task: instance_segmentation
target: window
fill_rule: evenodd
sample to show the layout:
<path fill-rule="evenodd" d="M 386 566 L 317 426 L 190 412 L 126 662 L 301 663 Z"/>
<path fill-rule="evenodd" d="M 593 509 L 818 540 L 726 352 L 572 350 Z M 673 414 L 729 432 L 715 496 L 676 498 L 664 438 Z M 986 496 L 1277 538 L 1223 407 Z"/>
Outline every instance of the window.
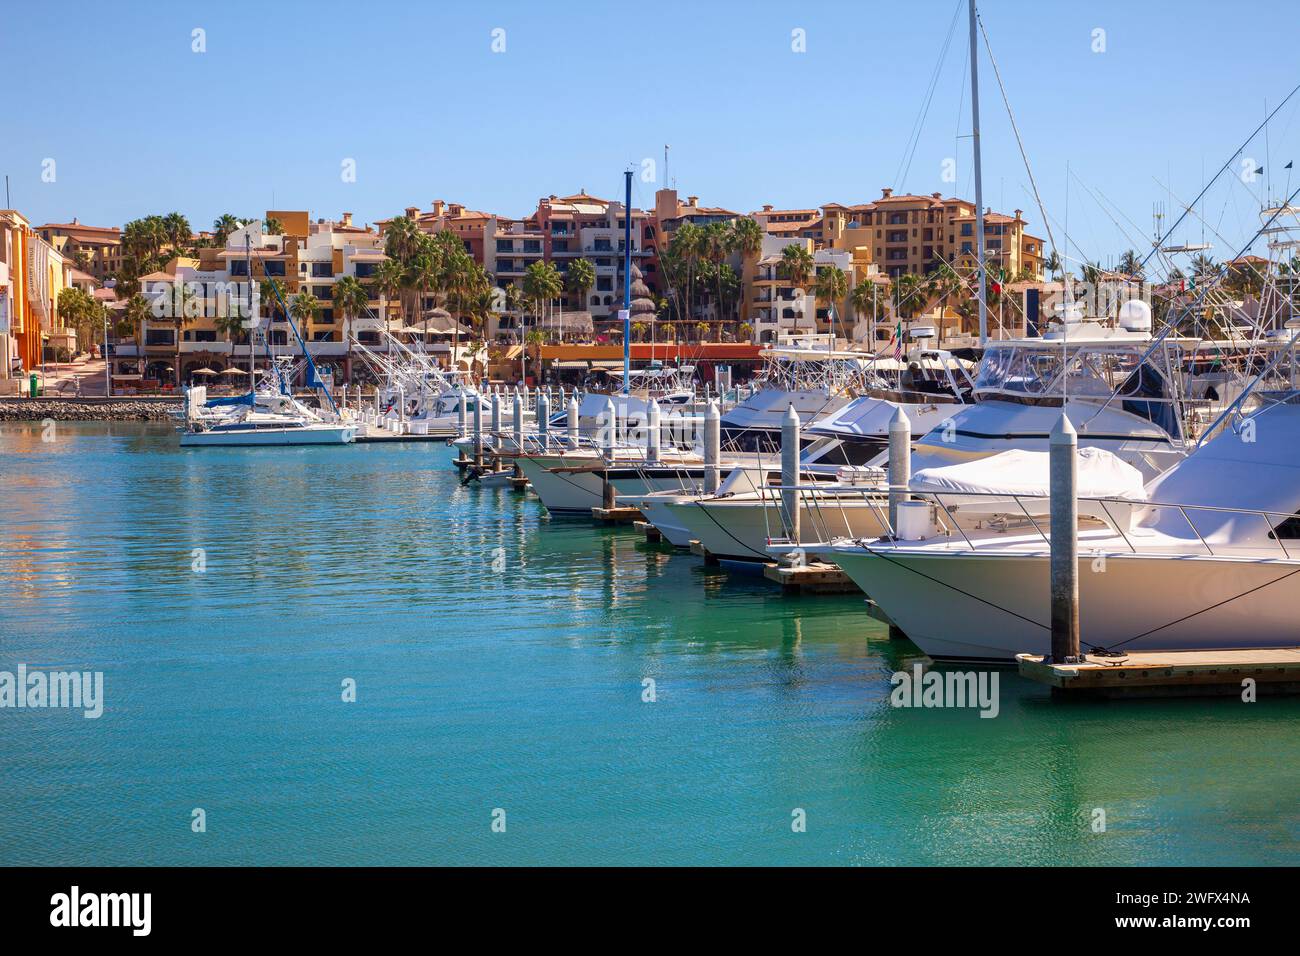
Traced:
<path fill-rule="evenodd" d="M 286 273 L 284 260 L 269 260 L 264 263 L 265 269 L 265 274 L 269 276 L 276 276 L 283 277 Z"/>
<path fill-rule="evenodd" d="M 311 292 L 319 299 L 328 299 L 332 297 L 332 286 L 318 286 L 320 285 L 312 287 Z"/>
<path fill-rule="evenodd" d="M 311 277 L 329 277 L 333 275 L 332 267 L 332 263 L 311 263 Z"/>
<path fill-rule="evenodd" d="M 497 252 L 514 252 L 513 240 L 509 240 L 498 239 L 495 243 Z"/>
<path fill-rule="evenodd" d="M 540 240 L 524 240 L 524 253 L 539 253 L 542 251 Z"/>
<path fill-rule="evenodd" d="M 241 259 L 230 261 L 230 272 L 232 276 L 248 276 L 248 264 L 246 260 Z"/>
<path fill-rule="evenodd" d="M 355 274 L 357 278 L 366 278 L 373 277 L 376 271 L 376 263 L 365 262 L 355 264 Z"/>
<path fill-rule="evenodd" d="M 960 230 L 962 237 L 967 237 L 973 235 L 973 229 L 972 224 L 968 222 L 963 222 Z"/>
<path fill-rule="evenodd" d="M 610 277 L 598 277 L 596 283 L 596 287 L 598 291 L 612 291 L 612 281 Z"/>

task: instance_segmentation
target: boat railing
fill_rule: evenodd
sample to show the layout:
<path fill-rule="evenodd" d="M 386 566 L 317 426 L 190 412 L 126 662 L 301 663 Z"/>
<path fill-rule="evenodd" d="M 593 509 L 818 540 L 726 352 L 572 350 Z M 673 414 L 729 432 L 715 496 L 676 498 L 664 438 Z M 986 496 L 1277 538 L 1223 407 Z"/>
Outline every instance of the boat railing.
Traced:
<path fill-rule="evenodd" d="M 811 514 L 820 528 L 849 521 L 827 521 L 822 514 L 847 503 L 871 508 L 882 529 L 882 539 L 900 540 L 890 517 L 889 495 L 901 495 L 903 501 L 931 501 L 931 539 L 960 537 L 969 550 L 996 547 L 1015 521 L 1046 545 L 1050 545 L 1050 495 L 987 491 L 921 492 L 883 482 L 871 486 L 833 485 L 769 485 L 762 490 L 775 504 L 781 527 L 768 532 L 774 551 L 794 549 L 815 550 L 854 540 L 869 540 L 846 535 L 824 535 L 815 539 L 804 533 L 803 519 Z M 1213 534 L 1204 528 L 1208 515 L 1261 521 L 1265 539 L 1275 544 L 1282 560 L 1294 560 L 1284 540 L 1300 541 L 1300 517 L 1291 512 L 1116 497 L 1081 496 L 1076 499 L 1080 517 L 1109 526 L 1130 553 L 1188 553 L 1170 545 L 1175 540 L 1195 542 L 1200 550 L 1210 557 L 1257 554 L 1262 542 L 1253 538 L 1246 543 L 1212 543 Z M 1182 540 L 1168 530 L 1149 546 L 1144 542 L 1157 514 L 1175 512 L 1192 536 Z M 786 492 L 794 492 L 801 504 L 799 541 L 792 540 L 793 525 L 785 503 Z M 970 535 L 982 524 L 996 531 L 995 535 Z M 1079 540 L 1081 551 L 1097 538 Z M 962 521 L 962 517 L 975 517 L 975 525 Z M 1006 509 L 990 508 L 1005 502 Z M 1243 542 L 1246 536 L 1238 533 L 1237 540 Z"/>

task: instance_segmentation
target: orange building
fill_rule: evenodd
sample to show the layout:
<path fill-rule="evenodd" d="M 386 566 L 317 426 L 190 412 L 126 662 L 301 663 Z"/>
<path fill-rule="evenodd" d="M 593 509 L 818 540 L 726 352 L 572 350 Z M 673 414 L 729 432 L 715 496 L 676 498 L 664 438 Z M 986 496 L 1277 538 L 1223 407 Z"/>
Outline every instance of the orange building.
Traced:
<path fill-rule="evenodd" d="M 11 382 L 17 377 L 41 366 L 44 338 L 57 325 L 56 298 L 63 276 L 62 257 L 32 229 L 29 221 L 15 210 L 0 210 L 0 381 Z M 13 392 L 14 385 L 5 385 L 0 391 Z"/>

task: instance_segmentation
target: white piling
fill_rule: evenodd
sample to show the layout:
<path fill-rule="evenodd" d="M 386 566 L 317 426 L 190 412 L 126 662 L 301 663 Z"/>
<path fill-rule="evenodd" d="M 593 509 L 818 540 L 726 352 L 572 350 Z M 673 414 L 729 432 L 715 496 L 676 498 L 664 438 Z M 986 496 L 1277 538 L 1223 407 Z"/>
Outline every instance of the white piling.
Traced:
<path fill-rule="evenodd" d="M 524 412 L 525 400 L 522 394 L 516 389 L 513 408 L 513 425 L 515 448 L 521 454 L 524 448 Z"/>
<path fill-rule="evenodd" d="M 457 424 L 458 422 L 457 434 L 462 436 L 466 433 L 467 417 L 467 397 L 466 393 L 463 389 L 459 392 L 458 413 Z"/>
<path fill-rule="evenodd" d="M 539 443 L 543 452 L 548 451 L 549 439 L 549 417 L 550 401 L 546 393 L 539 392 L 535 411 L 536 427 Z"/>
<path fill-rule="evenodd" d="M 891 531 L 896 536 L 899 504 L 909 498 L 906 488 L 910 481 L 911 426 L 910 420 L 900 406 L 895 411 L 888 428 L 888 481 L 890 486 L 889 499 L 889 519 Z"/>
<path fill-rule="evenodd" d="M 501 398 L 500 393 L 494 390 L 492 397 L 491 418 L 491 426 L 490 430 L 495 442 L 501 433 L 502 429 L 501 406 Z"/>
<path fill-rule="evenodd" d="M 791 403 L 782 421 L 781 438 L 781 468 L 782 500 L 788 539 L 793 543 L 798 544 L 801 537 L 800 518 L 800 493 L 798 489 L 800 474 L 800 420 L 796 410 Z"/>
<path fill-rule="evenodd" d="M 720 466 L 720 414 L 716 404 L 710 401 L 704 414 L 704 463 L 705 469 L 704 492 L 707 496 L 716 493 L 721 483 Z"/>
<path fill-rule="evenodd" d="M 570 447 L 575 448 L 579 447 L 580 431 L 580 407 L 576 396 L 570 399 L 567 408 L 567 430 Z"/>
<path fill-rule="evenodd" d="M 660 461 L 661 447 L 661 412 L 657 400 L 652 400 L 649 406 L 647 414 L 647 452 L 646 456 L 649 461 L 656 462 Z"/>
<path fill-rule="evenodd" d="M 483 407 L 484 393 L 479 393 L 476 397 L 473 419 L 474 429 L 474 463 L 476 467 L 481 467 L 483 462 Z"/>
<path fill-rule="evenodd" d="M 1079 597 L 1077 524 L 1077 433 L 1063 410 L 1049 439 L 1051 647 L 1052 660 L 1060 664 L 1078 661 L 1080 654 Z"/>
<path fill-rule="evenodd" d="M 602 416 L 602 422 L 600 439 L 602 451 L 606 458 L 613 460 L 615 449 L 615 437 L 617 429 L 617 412 L 613 400 L 608 398 Z"/>

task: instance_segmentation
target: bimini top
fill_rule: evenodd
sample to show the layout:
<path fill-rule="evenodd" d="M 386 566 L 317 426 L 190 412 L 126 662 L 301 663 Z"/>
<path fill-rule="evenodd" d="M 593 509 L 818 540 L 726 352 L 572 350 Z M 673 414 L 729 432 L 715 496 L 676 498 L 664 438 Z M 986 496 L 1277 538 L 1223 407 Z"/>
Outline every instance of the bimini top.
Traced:
<path fill-rule="evenodd" d="M 910 481 L 910 490 L 920 493 L 957 494 L 1020 495 L 1028 497 L 1047 497 L 1050 489 L 1049 452 L 1014 449 L 976 460 L 918 470 Z M 1138 470 L 1110 452 L 1096 447 L 1082 447 L 1077 450 L 1077 493 L 1080 497 L 1119 498 L 1141 501 L 1146 497 L 1142 475 Z"/>
<path fill-rule="evenodd" d="M 1267 524 L 1261 516 L 1212 511 L 1189 512 L 1195 532 L 1177 508 L 1152 509 L 1141 523 L 1176 537 L 1194 537 L 1197 532 L 1210 543 L 1230 541 L 1234 544 L 1277 544 L 1270 531 L 1300 509 L 1300 404 L 1291 401 L 1268 406 L 1226 429 L 1148 485 L 1148 499 L 1155 502 L 1274 513 Z"/>

